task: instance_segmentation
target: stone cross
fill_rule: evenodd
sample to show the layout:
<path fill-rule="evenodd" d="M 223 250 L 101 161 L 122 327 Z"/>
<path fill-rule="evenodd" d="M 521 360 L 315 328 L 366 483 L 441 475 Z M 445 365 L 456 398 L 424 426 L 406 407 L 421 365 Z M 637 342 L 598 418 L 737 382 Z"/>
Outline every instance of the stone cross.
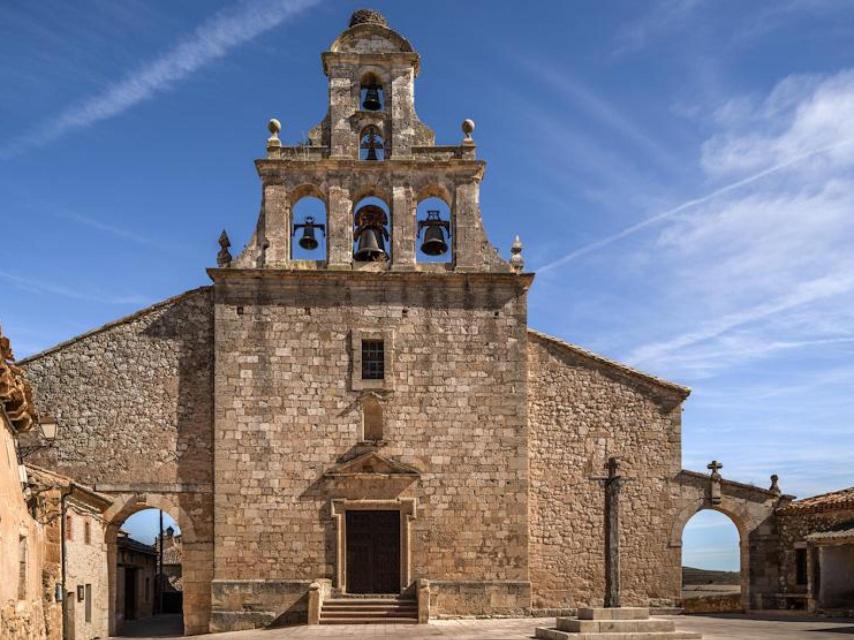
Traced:
<path fill-rule="evenodd" d="M 611 456 L 603 467 L 609 472 L 607 476 L 597 476 L 592 478 L 603 482 L 605 490 L 605 567 L 606 589 L 604 603 L 606 607 L 613 608 L 620 607 L 620 560 L 619 537 L 619 497 L 621 486 L 628 479 L 618 474 L 620 463 L 618 458 Z"/>
<path fill-rule="evenodd" d="M 724 465 L 716 460 L 714 460 L 706 466 L 711 470 L 710 481 L 710 500 L 712 504 L 719 504 L 721 501 L 721 483 L 722 477 L 719 471 Z"/>

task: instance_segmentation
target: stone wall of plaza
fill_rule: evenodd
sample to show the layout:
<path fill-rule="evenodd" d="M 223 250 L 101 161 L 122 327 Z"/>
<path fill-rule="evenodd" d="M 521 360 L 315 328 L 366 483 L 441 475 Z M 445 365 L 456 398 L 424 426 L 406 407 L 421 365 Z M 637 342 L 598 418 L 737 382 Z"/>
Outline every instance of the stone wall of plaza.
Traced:
<path fill-rule="evenodd" d="M 212 573 L 212 350 L 213 328 L 210 288 L 201 288 L 162 302 L 129 317 L 107 325 L 20 362 L 31 382 L 41 411 L 55 416 L 61 427 L 60 439 L 54 447 L 31 457 L 38 464 L 58 471 L 113 497 L 117 502 L 105 515 L 114 543 L 116 530 L 133 511 L 148 507 L 162 508 L 175 517 L 185 535 L 185 600 L 191 610 L 184 623 L 191 632 L 206 631 L 210 607 L 210 580 Z"/>
<path fill-rule="evenodd" d="M 66 570 L 66 638 L 85 640 L 97 637 L 108 638 L 109 618 L 108 596 L 109 592 L 108 577 L 107 548 L 105 536 L 105 524 L 99 511 L 72 497 L 67 501 L 65 526 Z"/>
<path fill-rule="evenodd" d="M 53 583 L 44 586 L 42 569 L 46 564 L 45 551 L 46 533 L 43 526 L 31 517 L 24 499 L 12 428 L 0 410 L 0 578 L 0 638 L 11 640 L 40 640 L 46 637 L 45 606 L 49 606 L 53 592 Z"/>
<path fill-rule="evenodd" d="M 653 380 L 536 332 L 529 332 L 530 531 L 532 600 L 533 609 L 573 608 L 581 606 L 602 606 L 605 589 L 604 562 L 604 488 L 593 476 L 605 476 L 604 463 L 611 455 L 622 461 L 620 472 L 629 479 L 621 490 L 621 564 L 623 605 L 672 605 L 679 596 L 681 576 L 678 552 L 667 545 L 676 509 L 671 482 L 681 468 L 681 403 L 688 391 L 673 384 Z"/>
<path fill-rule="evenodd" d="M 224 271 L 216 287 L 216 452 L 214 629 L 256 624 L 260 614 L 246 609 L 266 593 L 291 590 L 292 596 L 275 615 L 298 603 L 312 580 L 336 575 L 336 527 L 331 500 L 415 500 L 410 543 L 410 577 L 443 581 L 432 595 L 436 613 L 466 612 L 455 592 L 461 582 L 524 595 L 509 607 L 505 596 L 500 607 L 520 611 L 528 604 L 526 302 L 527 279 L 516 275 L 393 273 L 384 274 L 279 272 L 251 278 Z M 371 390 L 354 388 L 360 381 L 353 373 L 353 335 L 383 337 L 391 353 L 383 388 L 375 389 L 383 412 L 383 439 L 375 448 L 380 455 L 416 469 L 420 477 L 336 480 L 323 477 L 326 470 L 369 449 L 362 440 L 362 402 Z"/>

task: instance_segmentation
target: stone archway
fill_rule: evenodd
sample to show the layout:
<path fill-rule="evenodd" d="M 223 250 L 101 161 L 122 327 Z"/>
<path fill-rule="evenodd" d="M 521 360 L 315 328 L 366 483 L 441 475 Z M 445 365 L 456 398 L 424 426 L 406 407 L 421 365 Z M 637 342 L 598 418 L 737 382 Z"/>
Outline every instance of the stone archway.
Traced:
<path fill-rule="evenodd" d="M 767 591 L 775 588 L 773 577 L 766 575 L 765 556 L 773 545 L 774 530 L 773 519 L 774 512 L 782 497 L 778 490 L 765 489 L 683 469 L 677 477 L 679 492 L 676 514 L 672 522 L 669 545 L 679 556 L 679 568 L 681 576 L 681 555 L 683 530 L 690 519 L 701 510 L 713 510 L 725 514 L 733 523 L 739 532 L 741 600 L 744 610 L 761 609 Z"/>
<path fill-rule="evenodd" d="M 183 619 L 185 636 L 208 633 L 211 605 L 211 583 L 213 567 L 213 549 L 210 537 L 200 533 L 198 524 L 194 519 L 181 494 L 139 493 L 111 494 L 115 502 L 105 513 L 109 592 L 107 609 L 109 613 L 109 633 L 113 636 L 116 632 L 117 559 L 117 535 L 123 523 L 133 514 L 146 509 L 160 509 L 175 518 L 182 532 L 183 546 L 182 568 L 183 574 Z"/>

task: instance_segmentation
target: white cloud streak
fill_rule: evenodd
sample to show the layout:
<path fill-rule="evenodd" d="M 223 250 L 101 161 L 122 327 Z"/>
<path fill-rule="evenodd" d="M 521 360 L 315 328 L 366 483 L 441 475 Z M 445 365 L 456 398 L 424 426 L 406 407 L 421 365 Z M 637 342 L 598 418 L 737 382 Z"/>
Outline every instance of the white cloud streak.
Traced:
<path fill-rule="evenodd" d="M 806 160 L 854 143 L 854 137 L 833 144 L 808 151 L 747 177 L 728 184 L 703 196 L 683 202 L 679 205 L 661 213 L 654 215 L 613 234 L 583 246 L 534 270 L 538 273 L 543 273 L 553 270 L 578 258 L 596 251 L 622 239 L 655 225 L 662 223 L 687 210 L 709 202 L 719 197 L 756 182 Z"/>
<path fill-rule="evenodd" d="M 0 148 L 0 157 L 8 157 L 50 142 L 73 131 L 85 128 L 117 115 L 169 88 L 206 65 L 225 56 L 233 49 L 276 27 L 315 4 L 320 0 L 255 0 L 241 3 L 218 12 L 203 22 L 182 42 L 98 94 L 67 108 L 54 117 Z"/>
<path fill-rule="evenodd" d="M 45 283 L 32 278 L 28 278 L 4 271 L 0 271 L 0 279 L 15 287 L 32 293 L 58 296 L 81 301 L 115 305 L 141 305 L 148 304 L 153 301 L 146 296 L 134 295 L 118 296 L 85 291 L 78 287 L 71 288 L 60 285 Z"/>

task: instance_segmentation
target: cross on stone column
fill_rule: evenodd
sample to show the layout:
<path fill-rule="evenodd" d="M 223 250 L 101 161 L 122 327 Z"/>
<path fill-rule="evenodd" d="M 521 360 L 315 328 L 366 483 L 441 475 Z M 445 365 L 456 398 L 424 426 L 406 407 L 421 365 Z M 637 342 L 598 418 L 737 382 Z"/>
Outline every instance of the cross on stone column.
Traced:
<path fill-rule="evenodd" d="M 619 474 L 620 461 L 615 457 L 610 457 L 605 466 L 608 472 L 608 476 L 603 478 L 605 490 L 605 576 L 606 582 L 605 607 L 620 607 L 620 560 L 619 537 L 619 499 L 620 489 L 624 479 Z"/>
<path fill-rule="evenodd" d="M 723 467 L 724 465 L 716 460 L 714 460 L 706 466 L 711 470 L 710 481 L 710 502 L 714 505 L 721 503 L 721 483 L 722 477 L 719 472 Z"/>

